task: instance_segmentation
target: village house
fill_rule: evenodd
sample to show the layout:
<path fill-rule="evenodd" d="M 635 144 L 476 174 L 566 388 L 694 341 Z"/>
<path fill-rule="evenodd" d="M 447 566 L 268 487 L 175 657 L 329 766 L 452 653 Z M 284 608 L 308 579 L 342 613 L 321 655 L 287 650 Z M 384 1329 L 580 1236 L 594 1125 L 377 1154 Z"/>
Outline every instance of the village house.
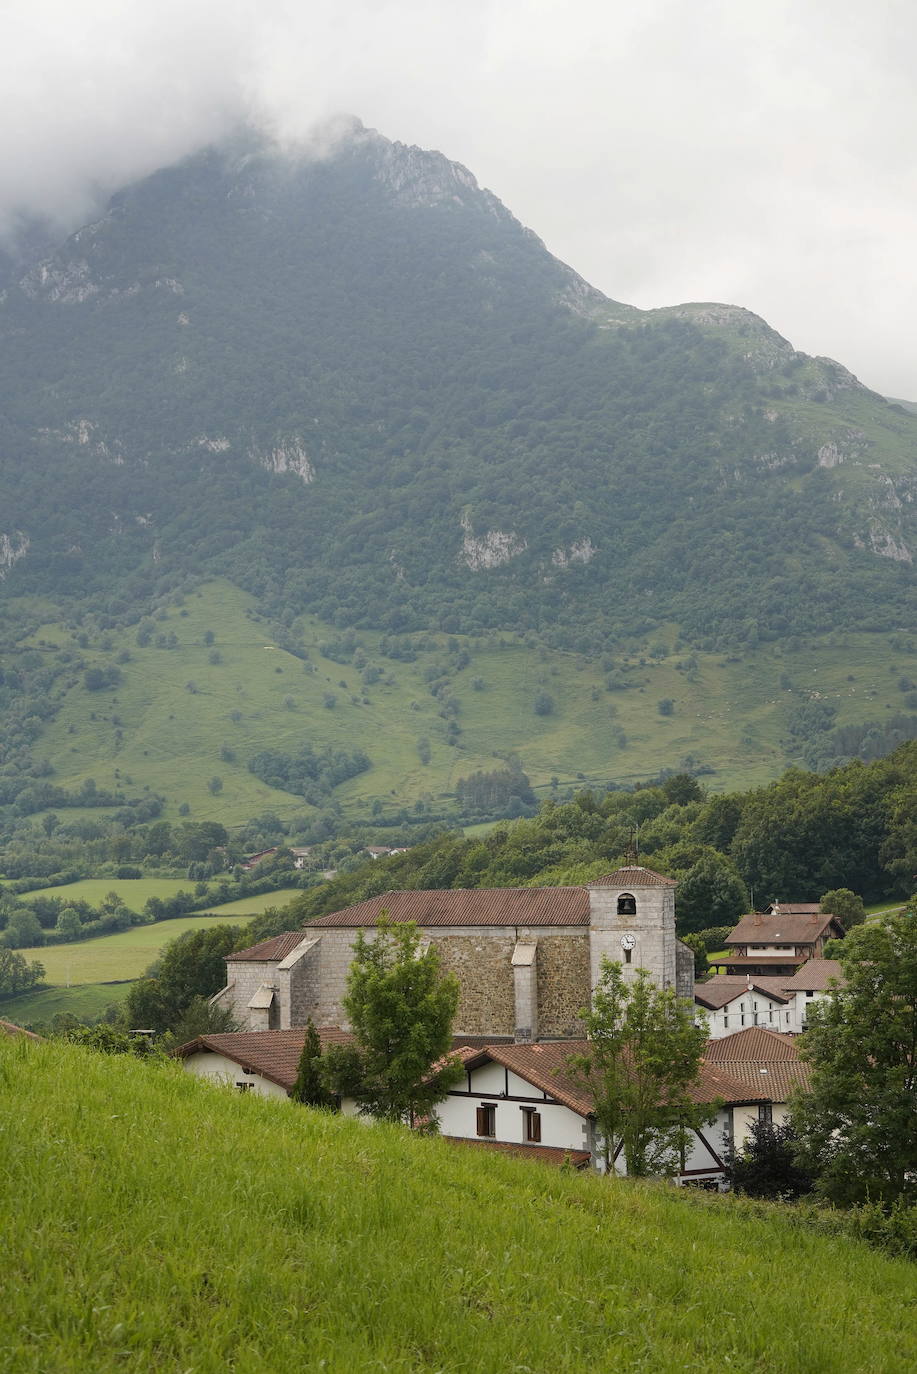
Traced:
<path fill-rule="evenodd" d="M 604 1171 L 606 1158 L 588 1091 L 568 1070 L 568 1056 L 588 1050 L 588 1041 L 545 1041 L 536 1044 L 510 1043 L 457 1046 L 455 1053 L 464 1066 L 464 1078 L 435 1110 L 440 1131 L 446 1138 L 467 1145 L 516 1153 L 526 1157 Z M 781 1122 L 785 1117 L 791 1089 L 806 1084 L 806 1072 L 792 1038 L 752 1027 L 708 1044 L 693 1095 L 695 1102 L 722 1101 L 711 1124 L 692 1132 L 678 1175 L 680 1183 L 716 1187 L 724 1181 L 727 1149 L 731 1141 L 741 1148 L 755 1121 Z M 281 1100 L 292 1090 L 305 1037 L 304 1029 L 287 1030 L 203 1035 L 174 1051 L 187 1071 L 203 1079 Z M 336 1027 L 319 1032 L 322 1046 L 349 1041 L 350 1035 Z M 625 1173 L 619 1142 L 610 1151 L 615 1172 Z M 341 1107 L 346 1115 L 355 1115 L 355 1103 L 346 1100 Z"/>
<path fill-rule="evenodd" d="M 288 1031 L 228 1032 L 202 1035 L 174 1050 L 173 1055 L 181 1060 L 185 1070 L 196 1077 L 232 1086 L 240 1092 L 254 1092 L 261 1096 L 283 1100 L 288 1097 L 294 1085 L 306 1035 L 305 1029 Z M 326 1028 L 318 1032 L 323 1052 L 330 1044 L 350 1043 L 353 1037 L 337 1028 Z"/>
<path fill-rule="evenodd" d="M 436 1108 L 440 1129 L 446 1137 L 486 1147 L 496 1146 L 523 1154 L 537 1148 L 545 1158 L 552 1151 L 560 1163 L 568 1155 L 572 1162 L 603 1172 L 606 1152 L 597 1131 L 590 1092 L 568 1071 L 569 1055 L 587 1053 L 589 1041 L 491 1045 L 464 1053 L 465 1080 Z M 750 1029 L 708 1045 L 691 1096 L 696 1103 L 722 1101 L 711 1124 L 692 1131 L 677 1179 L 681 1182 L 717 1186 L 725 1179 L 725 1152 L 732 1142 L 740 1149 L 756 1120 L 779 1123 L 786 1118 L 788 1097 L 793 1088 L 804 1085 L 807 1073 L 792 1039 L 770 1031 Z M 610 1151 L 614 1172 L 626 1173 L 620 1142 L 614 1142 Z"/>
<path fill-rule="evenodd" d="M 275 846 L 246 856 L 240 865 L 241 871 L 250 871 L 260 864 L 260 863 L 278 852 L 278 847 Z"/>
<path fill-rule="evenodd" d="M 317 1027 L 347 1026 L 343 1000 L 358 931 L 370 940 L 383 913 L 391 923 L 416 922 L 425 943 L 435 944 L 444 969 L 455 973 L 461 990 L 454 1030 L 459 1037 L 510 1038 L 521 1042 L 542 1039 L 575 1039 L 583 1034 L 578 1012 L 589 1003 L 600 975 L 603 956 L 621 963 L 626 979 L 644 967 L 661 987 L 671 987 L 688 1000 L 693 994 L 693 954 L 675 937 L 675 881 L 645 868 L 631 865 L 580 887 L 393 891 L 322 917 L 300 930 L 287 932 L 227 957 L 227 983 L 212 1002 L 230 1010 L 237 1023 L 250 1030 L 285 1030 L 304 1026 L 310 1018 Z"/>
<path fill-rule="evenodd" d="M 726 974 L 791 977 L 808 960 L 823 957 L 825 943 L 831 939 L 844 937 L 844 928 L 836 916 L 821 912 L 817 904 L 774 904 L 767 913 L 754 913 L 743 916 L 726 941 L 730 954 L 722 961 Z"/>
<path fill-rule="evenodd" d="M 844 982 L 841 966 L 837 960 L 814 958 L 806 961 L 792 976 L 775 976 L 718 974 L 694 986 L 695 1006 L 705 1015 L 710 1038 L 718 1038 L 747 1027 L 760 1026 L 790 1034 L 800 1034 L 806 1029 L 808 1008 L 815 1002 L 827 996 L 833 984 Z"/>

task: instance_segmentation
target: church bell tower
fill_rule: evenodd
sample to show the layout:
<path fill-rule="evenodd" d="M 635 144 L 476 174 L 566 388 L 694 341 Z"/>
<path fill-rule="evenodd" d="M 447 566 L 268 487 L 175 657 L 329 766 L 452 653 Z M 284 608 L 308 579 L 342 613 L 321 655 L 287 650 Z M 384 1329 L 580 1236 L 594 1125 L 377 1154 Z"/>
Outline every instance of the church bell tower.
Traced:
<path fill-rule="evenodd" d="M 590 907 L 590 965 L 591 987 L 594 991 L 600 977 L 602 957 L 621 964 L 625 979 L 632 979 L 640 968 L 646 969 L 660 987 L 676 987 L 678 970 L 677 950 L 678 944 L 675 933 L 675 881 L 644 867 L 628 866 L 587 884 Z"/>

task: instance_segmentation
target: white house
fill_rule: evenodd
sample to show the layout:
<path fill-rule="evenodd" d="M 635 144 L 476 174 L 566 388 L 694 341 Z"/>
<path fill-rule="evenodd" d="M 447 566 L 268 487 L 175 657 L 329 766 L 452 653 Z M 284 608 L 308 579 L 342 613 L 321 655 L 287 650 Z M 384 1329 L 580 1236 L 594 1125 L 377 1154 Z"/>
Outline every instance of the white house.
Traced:
<path fill-rule="evenodd" d="M 807 961 L 793 975 L 777 976 L 719 974 L 694 987 L 695 1006 L 706 1015 L 710 1037 L 716 1039 L 744 1028 L 759 1026 L 797 1035 L 806 1029 L 808 1008 L 815 1002 L 827 996 L 833 984 L 844 981 L 839 961 L 814 958 Z"/>
<path fill-rule="evenodd" d="M 604 1170 L 604 1150 L 599 1140 L 590 1095 L 567 1069 L 569 1055 L 587 1052 L 588 1041 L 490 1045 L 464 1056 L 465 1079 L 436 1110 L 442 1133 L 449 1138 L 524 1154 L 536 1151 L 544 1158 L 568 1159 L 575 1166 Z M 694 1131 L 677 1179 L 684 1184 L 715 1186 L 725 1177 L 724 1148 L 733 1140 L 740 1146 L 748 1137 L 751 1122 L 762 1120 L 778 1122 L 785 1118 L 787 1098 L 793 1087 L 804 1084 L 806 1071 L 792 1039 L 769 1031 L 755 1030 L 732 1035 L 709 1046 L 693 1096 L 695 1102 L 724 1101 L 712 1124 Z M 612 1151 L 615 1171 L 625 1172 L 619 1142 Z"/>
<path fill-rule="evenodd" d="M 304 1028 L 286 1031 L 230 1032 L 202 1035 L 173 1051 L 174 1057 L 179 1058 L 188 1073 L 211 1082 L 233 1087 L 240 1092 L 253 1092 L 259 1095 L 282 1100 L 288 1098 L 295 1082 L 306 1033 Z M 318 1032 L 323 1051 L 328 1045 L 352 1042 L 352 1036 L 337 1028 L 325 1028 Z"/>
<path fill-rule="evenodd" d="M 598 1136 L 590 1094 L 568 1071 L 568 1056 L 587 1051 L 586 1040 L 459 1046 L 454 1053 L 463 1063 L 464 1078 L 435 1110 L 441 1132 L 449 1140 L 582 1168 L 604 1169 L 604 1149 Z M 724 1101 L 712 1123 L 694 1132 L 677 1180 L 684 1184 L 718 1187 L 724 1176 L 724 1150 L 728 1141 L 744 1142 L 754 1120 L 782 1121 L 791 1088 L 804 1083 L 806 1071 L 792 1038 L 754 1027 L 709 1043 L 693 1098 L 698 1102 Z M 292 1090 L 305 1036 L 303 1029 L 282 1031 L 227 1033 L 202 1036 L 175 1051 L 188 1073 L 281 1100 Z M 352 1037 L 338 1029 L 320 1031 L 322 1044 L 345 1043 Z M 612 1152 L 616 1171 L 625 1172 L 619 1144 Z M 354 1103 L 343 1103 L 344 1114 L 354 1114 Z"/>

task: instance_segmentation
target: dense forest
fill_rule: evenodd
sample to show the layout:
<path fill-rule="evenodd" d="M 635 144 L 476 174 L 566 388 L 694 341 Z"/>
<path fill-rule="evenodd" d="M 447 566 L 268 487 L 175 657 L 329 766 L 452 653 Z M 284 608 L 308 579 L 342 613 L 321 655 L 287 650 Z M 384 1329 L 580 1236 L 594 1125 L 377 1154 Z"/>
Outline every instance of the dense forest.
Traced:
<path fill-rule="evenodd" d="M 337 625 L 475 633 L 492 626 L 531 629 L 550 644 L 596 654 L 660 621 L 677 621 L 694 644 L 720 647 L 854 626 L 891 631 L 911 618 L 913 583 L 910 549 L 916 419 L 862 388 L 839 364 L 805 358 L 754 316 L 728 306 L 640 313 L 594 292 L 454 163 L 360 130 L 331 160 L 290 162 L 256 139 L 205 152 L 117 194 L 106 214 L 8 286 L 0 308 L 0 384 L 10 400 L 0 424 L 0 530 L 8 599 L 38 595 L 121 622 L 137 619 L 164 590 L 220 573 L 254 593 L 278 623 L 309 609 Z"/>
<path fill-rule="evenodd" d="M 638 849 L 640 862 L 678 879 L 678 922 L 681 935 L 730 924 L 746 909 L 762 909 L 771 901 L 818 901 L 826 891 L 848 887 L 869 902 L 907 897 L 917 888 L 917 743 L 911 742 L 872 764 L 852 763 L 823 775 L 793 769 L 772 785 L 742 793 L 710 795 L 694 778 L 678 773 L 657 784 L 599 795 L 586 790 L 567 803 L 543 803 L 534 817 L 498 826 L 481 838 L 448 832 L 416 845 L 407 853 L 362 866 L 307 891 L 288 908 L 257 919 L 251 929 L 259 935 L 275 933 L 388 890 L 410 888 L 452 888 L 581 884 L 602 875 Z"/>

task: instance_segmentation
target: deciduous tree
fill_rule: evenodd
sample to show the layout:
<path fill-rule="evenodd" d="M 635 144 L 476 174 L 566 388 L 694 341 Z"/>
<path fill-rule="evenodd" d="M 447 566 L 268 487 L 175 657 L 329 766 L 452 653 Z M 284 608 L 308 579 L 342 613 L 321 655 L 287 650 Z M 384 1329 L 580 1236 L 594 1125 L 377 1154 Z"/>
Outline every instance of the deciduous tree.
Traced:
<path fill-rule="evenodd" d="M 822 913 L 835 915 L 846 930 L 863 923 L 867 917 L 863 899 L 848 888 L 839 888 L 825 893 L 820 900 L 820 906 Z"/>
<path fill-rule="evenodd" d="M 362 1113 L 381 1119 L 435 1128 L 433 1109 L 462 1074 L 460 1063 L 448 1059 L 459 988 L 455 976 L 443 973 L 438 952 L 433 944 L 421 950 L 419 933 L 414 923 L 390 923 L 383 913 L 372 936 L 359 930 L 344 1003 L 355 1038 L 358 1065 L 351 1054 L 328 1050 L 332 1087 L 342 1095 L 354 1094 Z"/>
<path fill-rule="evenodd" d="M 0 946 L 0 996 L 13 995 L 27 990 L 43 979 L 45 972 L 44 966 L 38 961 L 27 962 L 24 956 L 15 952 L 11 949 Z"/>
<path fill-rule="evenodd" d="M 580 1011 L 590 1043 L 586 1053 L 569 1058 L 570 1069 L 593 1096 L 597 1124 L 603 1140 L 606 1169 L 610 1169 L 617 1154 L 622 1151 L 629 1176 L 668 1175 L 676 1172 L 691 1129 L 714 1119 L 716 1103 L 697 1104 L 692 1091 L 698 1080 L 700 1061 L 706 1040 L 706 1029 L 695 1026 L 693 1007 L 678 998 L 673 988 L 659 988 L 645 969 L 638 969 L 632 981 L 625 980 L 621 965 L 604 959 L 591 1006 Z"/>
<path fill-rule="evenodd" d="M 808 1030 L 801 1042 L 801 1052 L 812 1068 L 810 1089 L 794 1103 L 793 1119 L 800 1138 L 800 1160 L 818 1173 L 817 1190 L 842 1206 L 866 1200 L 917 1202 L 917 899 L 913 899 L 905 915 L 853 930 L 838 951 L 846 982 L 821 1002 L 808 1008 Z"/>

